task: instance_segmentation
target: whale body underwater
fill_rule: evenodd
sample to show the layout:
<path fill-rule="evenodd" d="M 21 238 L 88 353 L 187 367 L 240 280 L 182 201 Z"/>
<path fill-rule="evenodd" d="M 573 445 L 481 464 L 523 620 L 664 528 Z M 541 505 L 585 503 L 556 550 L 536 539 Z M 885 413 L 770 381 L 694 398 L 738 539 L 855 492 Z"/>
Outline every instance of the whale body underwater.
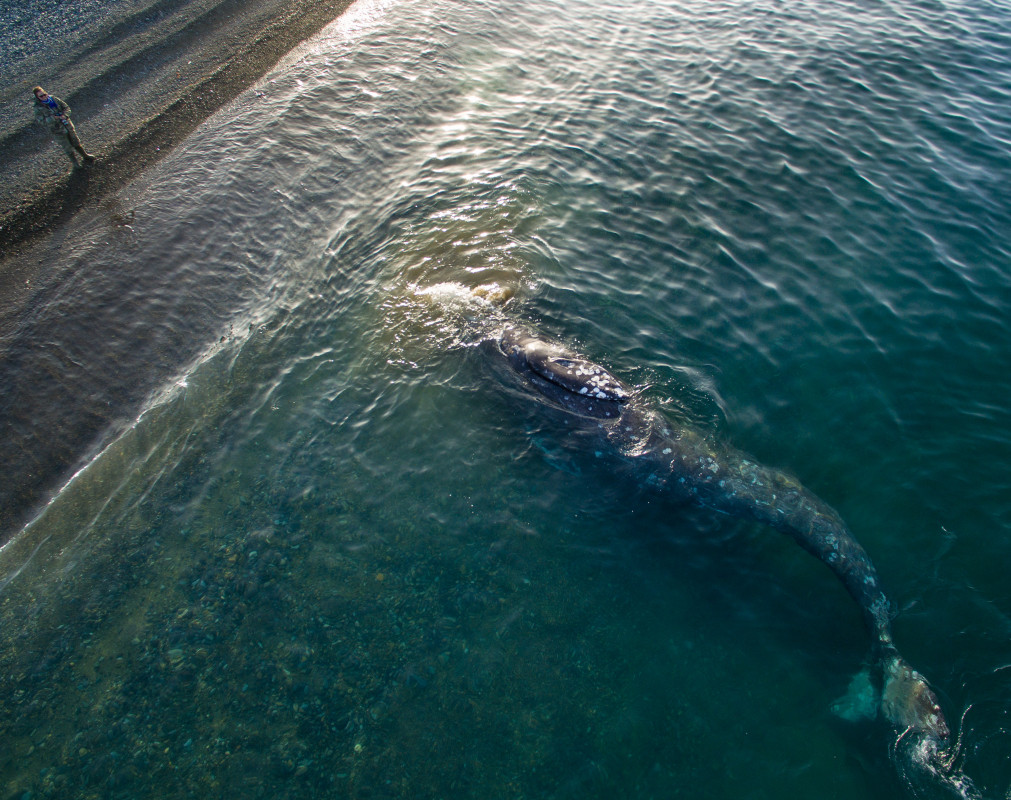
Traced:
<path fill-rule="evenodd" d="M 937 698 L 923 676 L 904 661 L 894 643 L 891 630 L 891 606 L 872 561 L 836 511 L 787 473 L 762 465 L 736 449 L 716 443 L 696 430 L 674 425 L 636 397 L 636 393 L 606 369 L 557 343 L 508 323 L 489 343 L 496 356 L 504 357 L 512 371 L 554 406 L 599 427 L 602 434 L 622 455 L 649 469 L 648 482 L 675 496 L 732 516 L 754 519 L 792 537 L 801 547 L 824 563 L 842 583 L 859 608 L 871 640 L 870 664 L 864 681 L 871 689 L 871 709 L 888 723 L 895 735 L 890 755 L 913 793 L 942 791 L 948 796 L 971 798 L 980 797 L 970 780 L 951 765 L 954 759 L 950 730 Z"/>

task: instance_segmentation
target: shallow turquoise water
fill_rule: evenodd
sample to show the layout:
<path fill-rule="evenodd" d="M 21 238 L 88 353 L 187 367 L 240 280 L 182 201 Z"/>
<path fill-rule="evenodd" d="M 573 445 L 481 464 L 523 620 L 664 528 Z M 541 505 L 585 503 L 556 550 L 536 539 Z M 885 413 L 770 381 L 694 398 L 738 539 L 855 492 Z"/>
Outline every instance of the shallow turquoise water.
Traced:
<path fill-rule="evenodd" d="M 47 249 L 54 276 L 3 343 L 6 480 L 9 501 L 33 491 L 25 476 L 76 463 L 73 476 L 0 554 L 1 782 L 13 797 L 743 797 L 893 798 L 909 791 L 889 761 L 887 734 L 874 724 L 846 724 L 830 711 L 866 655 L 858 612 L 825 568 L 773 531 L 675 504 L 583 427 L 512 387 L 480 344 L 506 316 L 569 343 L 642 389 L 644 401 L 795 474 L 838 509 L 874 559 L 895 604 L 900 649 L 935 685 L 960 738 L 955 762 L 992 798 L 1011 789 L 1009 563 L 1009 265 L 1010 19 L 995 3 L 459 3 L 363 3 L 201 129 L 157 169 Z M 504 306 L 473 296 L 493 285 Z"/>

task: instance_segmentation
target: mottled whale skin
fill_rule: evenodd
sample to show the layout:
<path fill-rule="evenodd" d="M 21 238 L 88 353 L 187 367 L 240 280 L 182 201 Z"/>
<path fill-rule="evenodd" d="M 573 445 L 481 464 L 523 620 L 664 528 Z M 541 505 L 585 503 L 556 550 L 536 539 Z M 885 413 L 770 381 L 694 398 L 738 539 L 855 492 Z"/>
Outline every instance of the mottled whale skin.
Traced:
<path fill-rule="evenodd" d="M 499 342 L 502 351 L 513 368 L 524 377 L 540 392 L 573 413 L 596 418 L 618 418 L 624 404 L 631 400 L 631 392 L 616 378 L 603 368 L 576 355 L 558 345 L 522 332 L 515 328 L 506 327 Z"/>
<path fill-rule="evenodd" d="M 872 561 L 836 511 L 788 474 L 761 464 L 729 446 L 722 446 L 690 428 L 675 427 L 635 398 L 635 393 L 606 369 L 555 343 L 508 324 L 496 344 L 514 371 L 553 404 L 596 424 L 617 450 L 648 470 L 648 481 L 703 506 L 735 516 L 753 518 L 788 535 L 833 572 L 857 604 L 872 640 L 872 659 L 879 711 L 895 730 L 911 764 L 905 765 L 949 786 L 956 796 L 977 797 L 968 780 L 958 773 L 953 777 L 943 754 L 951 735 L 938 701 L 925 679 L 905 662 L 894 645 L 890 622 L 890 606 Z"/>

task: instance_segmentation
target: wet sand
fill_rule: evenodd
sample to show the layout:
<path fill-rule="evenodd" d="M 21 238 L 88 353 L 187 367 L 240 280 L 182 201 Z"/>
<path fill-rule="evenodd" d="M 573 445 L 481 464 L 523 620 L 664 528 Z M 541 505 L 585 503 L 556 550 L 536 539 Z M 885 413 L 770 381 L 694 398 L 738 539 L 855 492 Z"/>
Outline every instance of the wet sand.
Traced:
<path fill-rule="evenodd" d="M 120 13 L 61 50 L 58 42 L 51 54 L 40 49 L 39 60 L 46 63 L 35 74 L 10 77 L 0 89 L 0 265 L 0 315 L 7 316 L 25 286 L 31 284 L 45 266 L 15 257 L 48 232 L 122 187 L 166 155 L 199 124 L 267 72 L 286 53 L 340 15 L 353 0 L 142 0 L 122 4 Z M 71 106 L 73 119 L 84 146 L 99 159 L 93 166 L 74 169 L 58 144 L 33 120 L 31 88 L 38 83 Z"/>
<path fill-rule="evenodd" d="M 352 0 L 124 0 L 116 5 L 117 17 L 96 23 L 59 56 L 39 50 L 37 60 L 52 65 L 24 78 L 22 85 L 0 84 L 0 268 L 0 354 L 6 357 L 7 334 L 19 330 L 46 280 L 51 258 L 58 257 L 59 235 L 70 229 L 70 220 L 110 202 L 111 196 L 169 153 L 203 121 L 269 71 L 287 53 L 338 17 L 352 4 Z M 46 454 L 32 452 L 0 505 L 0 544 L 21 525 L 82 455 L 80 447 L 105 425 L 96 423 L 96 430 L 82 429 L 70 448 Z M 68 103 L 83 145 L 99 159 L 93 166 L 73 168 L 60 146 L 33 120 L 31 89 L 37 83 Z M 11 386 L 5 386 L 8 413 L 0 414 L 0 430 L 13 431 L 19 416 L 34 414 L 31 408 L 10 409 L 10 403 L 23 403 Z"/>

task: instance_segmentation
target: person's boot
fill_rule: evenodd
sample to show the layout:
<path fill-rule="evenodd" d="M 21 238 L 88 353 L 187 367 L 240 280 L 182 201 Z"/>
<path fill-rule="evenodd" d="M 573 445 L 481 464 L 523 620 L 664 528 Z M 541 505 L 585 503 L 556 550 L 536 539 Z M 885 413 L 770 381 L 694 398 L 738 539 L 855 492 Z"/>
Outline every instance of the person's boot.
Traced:
<path fill-rule="evenodd" d="M 88 164 L 93 163 L 96 159 L 94 155 L 87 153 L 84 149 L 82 145 L 78 144 L 74 147 L 81 155 L 84 160 L 84 162 Z"/>

